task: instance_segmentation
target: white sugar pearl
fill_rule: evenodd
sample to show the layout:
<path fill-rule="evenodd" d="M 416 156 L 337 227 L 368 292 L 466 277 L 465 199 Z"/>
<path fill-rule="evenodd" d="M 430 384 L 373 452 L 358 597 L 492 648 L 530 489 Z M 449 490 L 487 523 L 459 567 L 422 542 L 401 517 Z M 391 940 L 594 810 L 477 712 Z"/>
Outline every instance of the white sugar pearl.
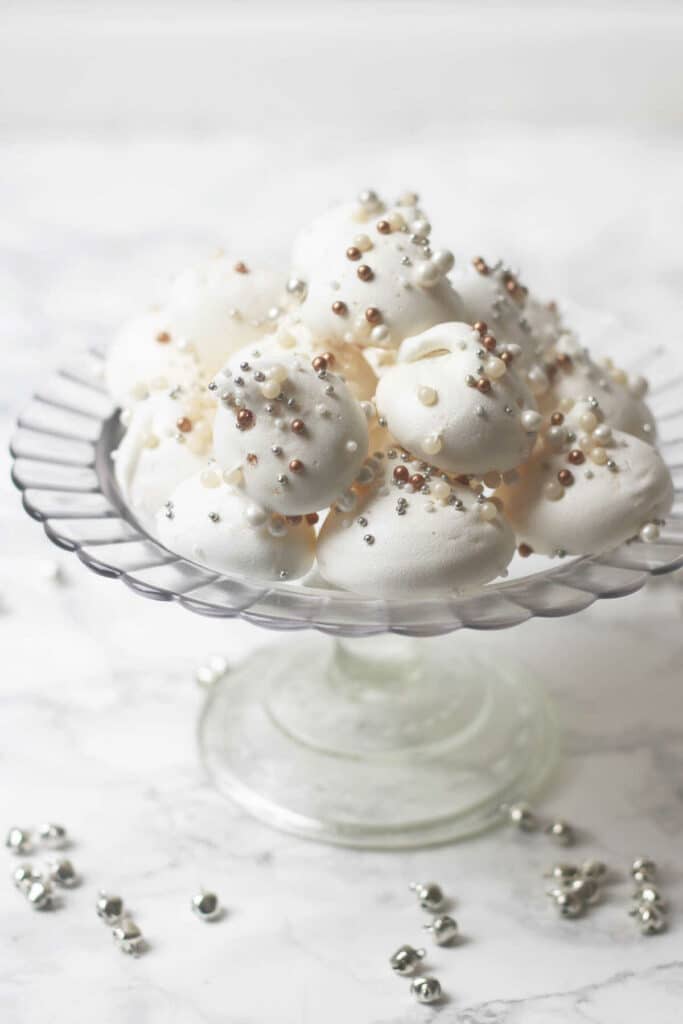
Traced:
<path fill-rule="evenodd" d="M 436 500 L 443 501 L 447 500 L 451 492 L 450 486 L 446 481 L 438 480 L 431 485 L 431 493 Z"/>
<path fill-rule="evenodd" d="M 357 442 L 353 440 L 348 440 L 345 445 L 345 449 L 348 453 L 352 454 L 356 452 L 358 448 Z"/>
<path fill-rule="evenodd" d="M 274 364 L 266 371 L 266 376 L 270 379 L 281 383 L 287 379 L 288 371 L 286 367 L 281 364 Z"/>
<path fill-rule="evenodd" d="M 548 390 L 549 384 L 548 377 L 540 367 L 536 366 L 531 369 L 527 375 L 527 380 L 530 388 L 535 395 L 539 395 L 544 393 Z"/>
<path fill-rule="evenodd" d="M 425 218 L 419 217 L 411 222 L 410 229 L 413 234 L 427 236 L 431 230 L 431 225 Z"/>
<path fill-rule="evenodd" d="M 242 481 L 242 472 L 240 467 L 229 470 L 225 470 L 222 475 L 225 483 L 232 486 L 239 486 Z"/>
<path fill-rule="evenodd" d="M 397 201 L 398 205 L 403 206 L 416 206 L 419 199 L 417 193 L 409 190 L 402 192 Z"/>
<path fill-rule="evenodd" d="M 582 414 L 579 419 L 579 424 L 581 429 L 589 433 L 595 430 L 598 424 L 598 420 L 593 412 L 588 411 Z"/>
<path fill-rule="evenodd" d="M 659 538 L 660 534 L 659 528 L 656 523 L 647 523 L 641 528 L 639 535 L 640 539 L 644 542 L 649 543 L 655 542 Z"/>
<path fill-rule="evenodd" d="M 432 262 L 438 267 L 442 274 L 446 274 L 453 268 L 455 261 L 453 253 L 449 250 L 444 249 L 442 250 L 437 250 L 432 257 Z"/>
<path fill-rule="evenodd" d="M 389 327 L 385 324 L 379 324 L 372 329 L 370 335 L 373 344 L 380 346 L 386 342 L 389 338 L 390 334 Z"/>
<path fill-rule="evenodd" d="M 209 488 L 214 488 L 219 486 L 221 482 L 221 476 L 219 472 L 212 467 L 210 467 L 203 470 L 200 475 L 200 481 L 203 486 Z"/>
<path fill-rule="evenodd" d="M 267 380 L 261 385 L 260 390 L 264 398 L 269 399 L 273 399 L 277 397 L 281 390 L 281 386 L 279 380 L 272 378 Z"/>
<path fill-rule="evenodd" d="M 534 410 L 528 409 L 521 412 L 520 420 L 523 427 L 526 431 L 533 432 L 537 431 L 542 422 L 542 417 L 540 413 Z"/>
<path fill-rule="evenodd" d="M 435 286 L 441 278 L 441 273 L 438 267 L 430 260 L 421 263 L 416 270 L 415 275 L 418 284 L 424 287 L 429 288 Z"/>
<path fill-rule="evenodd" d="M 424 438 L 421 443 L 421 447 L 424 452 L 429 455 L 437 454 L 442 449 L 442 440 L 440 436 L 436 434 L 431 434 Z"/>
<path fill-rule="evenodd" d="M 556 448 L 560 448 L 566 442 L 567 434 L 565 427 L 557 425 L 553 425 L 548 430 L 546 435 L 549 443 Z"/>
<path fill-rule="evenodd" d="M 247 506 L 245 513 L 245 517 L 251 526 L 259 526 L 266 522 L 268 518 L 268 514 L 260 505 L 251 504 Z"/>
<path fill-rule="evenodd" d="M 492 379 L 500 379 L 507 371 L 507 367 L 503 360 L 495 356 L 491 356 L 486 361 L 484 365 L 486 374 Z"/>
<path fill-rule="evenodd" d="M 418 396 L 419 400 L 423 405 L 428 406 L 434 405 L 436 402 L 438 397 L 437 392 L 434 388 L 427 386 L 421 386 L 418 390 Z"/>
<path fill-rule="evenodd" d="M 397 211 L 392 211 L 386 218 L 394 231 L 398 231 L 407 225 L 403 216 Z"/>
<path fill-rule="evenodd" d="M 546 499 L 553 501 L 559 500 L 564 495 L 564 489 L 558 480 L 550 480 L 543 486 L 543 492 Z"/>
<path fill-rule="evenodd" d="M 352 244 L 363 252 L 369 251 L 373 246 L 372 239 L 366 234 L 362 233 L 355 236 Z"/>
<path fill-rule="evenodd" d="M 592 434 L 592 439 L 600 445 L 608 444 L 612 438 L 612 431 L 608 424 L 598 424 Z"/>
<path fill-rule="evenodd" d="M 565 397 L 560 400 L 558 404 L 559 411 L 560 411 L 564 414 L 568 414 L 573 408 L 575 403 L 573 399 L 569 397 Z"/>
<path fill-rule="evenodd" d="M 497 516 L 498 511 L 496 506 L 493 502 L 485 501 L 479 505 L 479 513 L 481 518 L 489 522 L 493 521 Z"/>
<path fill-rule="evenodd" d="M 598 465 L 603 465 L 607 463 L 608 459 L 608 454 L 605 448 L 600 446 L 597 446 L 592 449 L 589 456 L 594 463 Z"/>
<path fill-rule="evenodd" d="M 138 400 L 142 400 L 147 397 L 148 393 L 147 385 L 143 382 L 138 382 L 131 388 L 131 393 L 134 399 Z"/>
<path fill-rule="evenodd" d="M 275 419 L 273 424 L 276 429 L 280 431 L 285 431 L 285 420 L 279 417 Z"/>

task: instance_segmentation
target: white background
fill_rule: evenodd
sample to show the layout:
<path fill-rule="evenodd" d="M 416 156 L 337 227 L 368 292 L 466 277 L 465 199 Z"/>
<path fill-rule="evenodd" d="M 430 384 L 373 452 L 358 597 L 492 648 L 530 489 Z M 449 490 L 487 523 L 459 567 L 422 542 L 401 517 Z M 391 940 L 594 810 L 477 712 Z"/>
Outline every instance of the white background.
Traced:
<path fill-rule="evenodd" d="M 541 871 L 554 854 L 541 838 L 529 843 L 501 833 L 450 849 L 401 856 L 335 851 L 273 834 L 221 802 L 204 783 L 194 747 L 194 721 L 202 698 L 191 675 L 208 651 L 224 650 L 231 659 L 272 638 L 244 624 L 201 621 L 177 608 L 145 602 L 53 550 L 25 515 L 4 471 L 0 487 L 0 650 L 0 826 L 52 817 L 66 821 L 77 840 L 72 856 L 86 878 L 59 913 L 33 916 L 9 883 L 0 886 L 0 1014 L 6 1023 L 305 1024 L 405 1024 L 432 1018 L 389 973 L 385 958 L 402 941 L 418 942 L 420 920 L 405 886 L 413 876 L 434 876 L 451 892 L 468 942 L 431 960 L 450 998 L 437 1018 L 447 1024 L 633 1024 L 648 1015 L 661 1024 L 680 1022 L 683 1004 L 681 836 L 683 827 L 679 590 L 670 582 L 557 623 L 535 621 L 509 633 L 455 638 L 522 661 L 548 681 L 565 727 L 567 758 L 545 805 L 585 827 L 585 853 L 600 852 L 623 873 L 603 905 L 582 923 L 558 922 L 545 904 Z M 148 302 L 169 271 L 221 244 L 241 255 L 282 260 L 296 225 L 332 200 L 367 186 L 419 189 L 440 239 L 456 250 L 512 260 L 536 290 L 616 314 L 647 341 L 666 342 L 680 365 L 683 201 L 683 15 L 679 4 L 204 3 L 0 3 L 0 418 L 3 436 L 32 388 L 67 351 L 107 334 L 125 315 Z M 674 907 L 669 935 L 644 941 L 626 915 L 629 892 L 623 869 L 641 851 L 658 857 Z M 150 954 L 135 963 L 122 958 L 93 914 L 93 893 L 101 884 L 123 892 L 150 940 Z M 220 891 L 231 912 L 223 924 L 205 928 L 189 916 L 187 901 L 200 881 Z M 43 562 L 55 558 L 65 570 L 62 585 L 43 580 Z M 628 355 L 626 340 L 614 337 L 615 355 Z"/>

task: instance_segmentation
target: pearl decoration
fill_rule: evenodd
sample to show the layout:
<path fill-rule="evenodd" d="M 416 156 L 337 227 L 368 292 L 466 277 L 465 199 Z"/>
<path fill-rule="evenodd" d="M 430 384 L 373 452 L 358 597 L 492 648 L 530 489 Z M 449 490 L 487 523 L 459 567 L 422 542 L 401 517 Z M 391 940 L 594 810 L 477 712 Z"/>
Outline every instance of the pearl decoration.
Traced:
<path fill-rule="evenodd" d="M 592 449 L 589 454 L 591 461 L 598 465 L 605 465 L 608 461 L 609 457 L 605 447 L 597 446 Z"/>
<path fill-rule="evenodd" d="M 268 518 L 267 512 L 260 506 L 253 504 L 249 504 L 245 511 L 245 517 L 251 526 L 260 526 L 264 524 Z"/>
<path fill-rule="evenodd" d="M 438 396 L 437 392 L 434 388 L 427 386 L 421 386 L 418 390 L 418 398 L 421 403 L 426 406 L 433 406 L 437 401 Z"/>
<path fill-rule="evenodd" d="M 579 424 L 581 429 L 589 433 L 594 431 L 598 425 L 598 420 L 596 415 L 592 412 L 589 411 L 582 414 L 579 419 Z"/>
<path fill-rule="evenodd" d="M 353 246 L 357 248 L 362 252 L 368 251 L 373 248 L 373 243 L 371 239 L 367 234 L 362 233 L 355 236 L 353 240 Z"/>
<path fill-rule="evenodd" d="M 612 439 L 612 432 L 610 427 L 608 424 L 602 423 L 597 426 L 592 433 L 592 437 L 594 441 L 603 446 L 610 443 Z"/>
<path fill-rule="evenodd" d="M 446 501 L 450 495 L 451 491 L 450 485 L 446 481 L 438 480 L 431 485 L 431 493 L 434 498 L 439 501 Z"/>
<path fill-rule="evenodd" d="M 430 288 L 436 285 L 440 279 L 441 275 L 438 267 L 431 261 L 425 261 L 420 264 L 415 272 L 415 276 L 418 284 L 426 288 Z"/>
<path fill-rule="evenodd" d="M 345 445 L 345 449 L 348 453 L 353 454 L 357 451 L 358 447 L 357 441 L 352 440 L 348 440 Z"/>
<path fill-rule="evenodd" d="M 564 495 L 564 489 L 558 480 L 550 480 L 544 485 L 543 490 L 544 497 L 548 500 L 553 501 L 559 500 Z"/>
<path fill-rule="evenodd" d="M 644 525 L 641 529 L 639 534 L 640 540 L 646 543 L 652 543 L 657 541 L 660 535 L 660 531 L 658 525 L 653 522 Z"/>
<path fill-rule="evenodd" d="M 478 505 L 480 517 L 485 521 L 491 522 L 496 519 L 498 510 L 495 504 L 489 501 L 485 501 Z"/>
<path fill-rule="evenodd" d="M 455 263 L 455 258 L 453 253 L 449 250 L 444 249 L 435 251 L 432 257 L 432 262 L 435 264 L 442 274 L 447 274 L 453 267 Z"/>
<path fill-rule="evenodd" d="M 432 434 L 426 436 L 421 443 L 421 447 L 424 452 L 429 455 L 437 454 L 442 449 L 442 438 L 437 434 Z"/>
<path fill-rule="evenodd" d="M 540 395 L 546 392 L 549 387 L 549 383 L 547 375 L 541 368 L 536 366 L 531 369 L 527 375 L 527 380 L 532 393 L 536 395 Z"/>
<path fill-rule="evenodd" d="M 536 432 L 542 423 L 542 417 L 540 413 L 534 410 L 528 409 L 522 412 L 520 418 L 521 423 L 524 429 L 529 432 Z"/>
<path fill-rule="evenodd" d="M 506 373 L 507 368 L 504 361 L 496 356 L 492 356 L 485 361 L 484 366 L 486 374 L 493 379 L 498 379 Z"/>
<path fill-rule="evenodd" d="M 281 388 L 280 383 L 275 377 L 267 380 L 261 385 L 260 390 L 263 397 L 270 400 L 275 398 L 279 395 Z"/>

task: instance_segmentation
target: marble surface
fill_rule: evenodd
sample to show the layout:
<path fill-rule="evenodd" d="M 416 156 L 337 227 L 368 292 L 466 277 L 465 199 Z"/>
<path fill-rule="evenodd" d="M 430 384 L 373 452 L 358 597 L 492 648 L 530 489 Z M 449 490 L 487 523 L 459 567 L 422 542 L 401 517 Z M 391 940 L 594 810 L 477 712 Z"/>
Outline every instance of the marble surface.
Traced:
<path fill-rule="evenodd" d="M 62 820 L 75 838 L 71 856 L 85 879 L 53 914 L 33 914 L 8 882 L 0 886 L 0 1016 L 5 1024 L 264 1024 L 406 1024 L 434 1018 L 445 1024 L 630 1024 L 651 1016 L 660 1024 L 679 1024 L 683 1005 L 682 592 L 675 580 L 663 580 L 631 598 L 603 603 L 569 620 L 533 622 L 501 634 L 460 634 L 452 640 L 521 662 L 546 682 L 563 726 L 564 761 L 541 806 L 576 823 L 585 838 L 576 855 L 603 855 L 619 876 L 599 906 L 580 922 L 559 921 L 546 902 L 541 874 L 557 853 L 545 837 L 498 832 L 439 850 L 394 854 L 331 849 L 272 832 L 215 795 L 202 775 L 194 733 L 203 695 L 193 671 L 209 652 L 224 652 L 232 664 L 260 644 L 290 642 L 242 623 L 202 620 L 172 606 L 143 601 L 119 584 L 96 578 L 73 557 L 56 551 L 23 512 L 3 454 L 0 478 L 0 825 Z M 679 21 L 670 14 L 661 48 L 639 72 L 651 119 L 601 103 L 595 116 L 551 125 L 540 106 L 504 120 L 455 121 L 447 103 L 430 105 L 422 121 L 404 120 L 398 94 L 375 68 L 382 129 L 374 136 L 372 111 L 362 108 L 339 128 L 329 116 L 329 89 L 309 104 L 300 134 L 249 131 L 244 110 L 229 134 L 213 101 L 198 128 L 189 109 L 162 117 L 151 92 L 128 120 L 107 74 L 89 63 L 88 95 L 80 96 L 77 78 L 39 76 L 24 105 L 16 90 L 1 100 L 0 223 L 0 428 L 3 451 L 14 417 L 37 381 L 69 352 L 108 333 L 127 312 L 147 302 L 168 271 L 219 244 L 281 260 L 296 223 L 332 198 L 370 182 L 391 190 L 413 182 L 423 193 L 439 233 L 456 248 L 508 255 L 540 291 L 618 313 L 654 342 L 677 341 L 683 268 L 679 239 L 683 208 L 679 184 L 683 142 L 670 111 L 658 120 L 657 97 L 668 95 L 664 67 Z M 452 894 L 465 941 L 453 950 L 430 950 L 429 965 L 449 996 L 439 1010 L 413 1005 L 406 982 L 391 976 L 386 958 L 402 942 L 419 943 L 421 920 L 406 883 L 432 876 Z M 669 932 L 643 939 L 628 916 L 627 864 L 641 852 L 656 857 L 672 908 Z M 92 909 L 100 886 L 122 892 L 149 940 L 150 951 L 137 961 L 120 956 Z M 218 890 L 229 910 L 225 921 L 205 927 L 188 912 L 189 897 L 200 884 Z M 3 55 L 35 40 L 38 52 L 51 53 L 48 27 L 40 33 L 20 9 L 14 38 L 0 40 Z M 60 28 L 76 49 L 93 24 L 70 33 L 68 19 Z M 161 65 L 149 50 L 150 75 Z M 0 849 L 7 875 L 12 858 Z"/>

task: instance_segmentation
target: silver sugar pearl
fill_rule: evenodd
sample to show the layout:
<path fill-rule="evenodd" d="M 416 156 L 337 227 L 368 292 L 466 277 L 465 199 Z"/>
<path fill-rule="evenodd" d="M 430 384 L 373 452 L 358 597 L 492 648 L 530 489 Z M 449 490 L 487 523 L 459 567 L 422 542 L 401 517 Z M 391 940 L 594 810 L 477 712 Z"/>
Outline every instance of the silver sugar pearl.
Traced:
<path fill-rule="evenodd" d="M 536 817 L 527 804 L 523 803 L 518 803 L 510 806 L 508 810 L 509 821 L 522 831 L 529 832 L 536 830 L 538 823 Z"/>
<path fill-rule="evenodd" d="M 436 911 L 440 909 L 444 901 L 444 895 L 439 885 L 431 881 L 426 883 L 411 883 L 409 888 L 414 891 L 422 909 L 429 911 Z"/>
<path fill-rule="evenodd" d="M 445 914 L 436 917 L 432 922 L 423 926 L 425 930 L 430 932 L 436 944 L 442 946 L 447 945 L 453 941 L 457 936 L 458 932 L 458 925 L 454 918 Z"/>
<path fill-rule="evenodd" d="M 35 879 L 30 882 L 25 890 L 25 894 L 28 902 L 34 909 L 41 910 L 49 909 L 52 905 L 53 892 L 51 884 L 47 880 Z"/>
<path fill-rule="evenodd" d="M 17 827 L 13 827 L 8 830 L 5 842 L 6 847 L 13 853 L 17 855 L 22 855 L 28 853 L 31 849 L 31 836 L 29 831 Z"/>
<path fill-rule="evenodd" d="M 48 868 L 51 879 L 60 886 L 68 888 L 74 888 L 79 882 L 79 878 L 71 861 L 65 857 L 48 863 Z"/>
<path fill-rule="evenodd" d="M 201 919 L 205 921 L 214 921 L 223 915 L 218 898 L 214 893 L 206 891 L 201 891 L 192 898 L 191 907 L 194 913 Z"/>
<path fill-rule="evenodd" d="M 137 924 L 129 918 L 124 918 L 120 923 L 113 928 L 112 935 L 120 950 L 126 954 L 136 956 L 143 952 L 145 943 L 141 932 Z"/>
<path fill-rule="evenodd" d="M 436 1002 L 441 998 L 442 992 L 441 986 L 438 980 L 433 977 L 418 977 L 413 980 L 411 984 L 411 991 L 419 1003 L 426 1004 L 431 1004 Z"/>
<path fill-rule="evenodd" d="M 556 841 L 559 845 L 568 846 L 573 844 L 575 839 L 574 830 L 567 822 L 560 820 L 556 820 L 549 824 L 544 830 L 546 834 Z"/>
<path fill-rule="evenodd" d="M 68 843 L 68 837 L 66 829 L 62 825 L 51 823 L 43 823 L 38 830 L 38 835 L 41 843 L 48 848 L 56 850 L 63 849 Z"/>
<path fill-rule="evenodd" d="M 121 918 L 124 908 L 123 900 L 118 896 L 114 895 L 110 895 L 101 890 L 96 903 L 96 910 L 99 917 L 109 924 L 114 924 Z"/>
<path fill-rule="evenodd" d="M 406 976 L 412 974 L 420 961 L 426 955 L 424 949 L 417 949 L 407 944 L 400 947 L 390 958 L 390 966 L 395 973 L 401 976 Z"/>

